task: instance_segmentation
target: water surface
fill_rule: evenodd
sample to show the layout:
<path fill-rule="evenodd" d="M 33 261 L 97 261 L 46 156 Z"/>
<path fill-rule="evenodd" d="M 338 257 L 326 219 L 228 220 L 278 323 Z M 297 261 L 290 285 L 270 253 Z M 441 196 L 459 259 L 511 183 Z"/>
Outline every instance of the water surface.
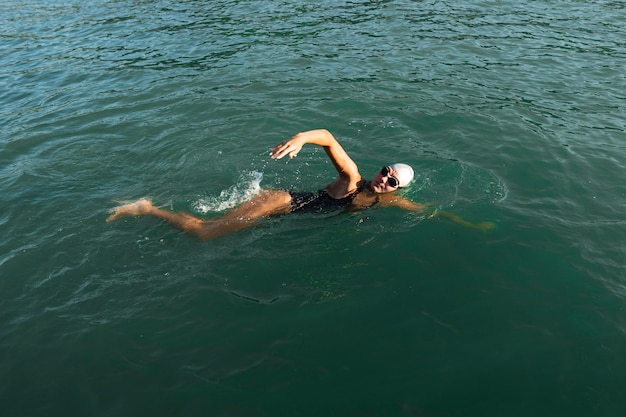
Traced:
<path fill-rule="evenodd" d="M 626 293 L 625 78 L 626 38 L 624 2 L 470 1 L 462 3 L 433 1 L 106 1 L 7 0 L 0 7 L 0 186 L 2 190 L 0 261 L 0 405 L 6 415 L 51 416 L 213 415 L 218 416 L 622 416 L 626 408 L 622 393 L 626 362 Z M 148 197 L 170 209 L 215 217 L 255 194 L 262 187 L 313 191 L 333 180 L 333 168 L 321 149 L 305 148 L 294 161 L 270 161 L 268 148 L 300 131 L 322 127 L 333 131 L 368 178 L 383 165 L 400 160 L 416 168 L 416 181 L 404 194 L 475 222 L 494 221 L 498 229 L 487 233 L 395 209 L 373 209 L 354 214 L 276 217 L 238 234 L 202 243 L 153 218 L 129 218 L 106 224 L 107 211 L 119 201 Z"/>

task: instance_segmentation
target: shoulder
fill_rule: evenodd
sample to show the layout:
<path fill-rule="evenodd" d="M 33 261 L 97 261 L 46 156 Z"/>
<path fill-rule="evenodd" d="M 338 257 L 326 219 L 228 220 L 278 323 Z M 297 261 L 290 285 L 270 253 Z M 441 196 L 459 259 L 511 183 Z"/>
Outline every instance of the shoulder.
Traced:
<path fill-rule="evenodd" d="M 369 182 L 363 180 L 363 184 L 360 185 L 354 194 L 354 196 L 352 204 L 354 208 L 359 209 L 367 208 L 371 207 L 376 204 L 380 201 L 379 197 L 380 195 L 371 191 L 368 186 Z"/>
<path fill-rule="evenodd" d="M 359 192 L 363 181 L 360 175 L 356 177 L 348 177 L 339 175 L 333 182 L 326 187 L 327 193 L 332 197 L 338 199 L 346 198 Z"/>

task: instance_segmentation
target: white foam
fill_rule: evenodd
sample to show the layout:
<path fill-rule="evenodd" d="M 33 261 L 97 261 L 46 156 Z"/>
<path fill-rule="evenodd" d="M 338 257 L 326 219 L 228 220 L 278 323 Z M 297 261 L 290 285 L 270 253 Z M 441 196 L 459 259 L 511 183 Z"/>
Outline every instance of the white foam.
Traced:
<path fill-rule="evenodd" d="M 250 199 L 261 191 L 260 184 L 263 178 L 262 172 L 252 171 L 242 175 L 234 185 L 227 189 L 222 191 L 218 196 L 209 196 L 201 198 L 193 204 L 194 210 L 201 213 L 220 212 L 237 206 Z"/>

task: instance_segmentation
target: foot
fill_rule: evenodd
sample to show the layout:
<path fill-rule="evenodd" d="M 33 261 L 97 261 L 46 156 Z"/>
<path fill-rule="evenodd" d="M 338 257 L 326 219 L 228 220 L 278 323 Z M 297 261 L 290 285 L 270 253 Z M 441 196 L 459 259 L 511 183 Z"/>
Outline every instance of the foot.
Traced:
<path fill-rule="evenodd" d="M 127 216 L 141 216 L 147 214 L 152 210 L 153 206 L 151 201 L 146 199 L 141 199 L 133 203 L 130 203 L 119 206 L 112 209 L 112 214 L 105 220 L 108 222 L 115 220 L 120 217 Z"/>

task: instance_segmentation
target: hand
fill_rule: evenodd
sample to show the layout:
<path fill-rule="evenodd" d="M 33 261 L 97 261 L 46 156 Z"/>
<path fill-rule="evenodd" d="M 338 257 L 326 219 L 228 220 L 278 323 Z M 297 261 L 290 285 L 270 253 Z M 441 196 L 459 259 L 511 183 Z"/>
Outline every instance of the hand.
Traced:
<path fill-rule="evenodd" d="M 290 139 L 275 146 L 271 150 L 271 159 L 280 159 L 287 155 L 288 155 L 290 159 L 296 157 L 298 153 L 301 149 L 303 145 L 299 139 L 298 141 L 298 134 Z"/>
<path fill-rule="evenodd" d="M 497 227 L 496 223 L 488 221 L 484 222 L 483 222 L 476 224 L 475 223 L 475 228 L 476 228 L 483 231 L 487 231 L 495 229 Z"/>

